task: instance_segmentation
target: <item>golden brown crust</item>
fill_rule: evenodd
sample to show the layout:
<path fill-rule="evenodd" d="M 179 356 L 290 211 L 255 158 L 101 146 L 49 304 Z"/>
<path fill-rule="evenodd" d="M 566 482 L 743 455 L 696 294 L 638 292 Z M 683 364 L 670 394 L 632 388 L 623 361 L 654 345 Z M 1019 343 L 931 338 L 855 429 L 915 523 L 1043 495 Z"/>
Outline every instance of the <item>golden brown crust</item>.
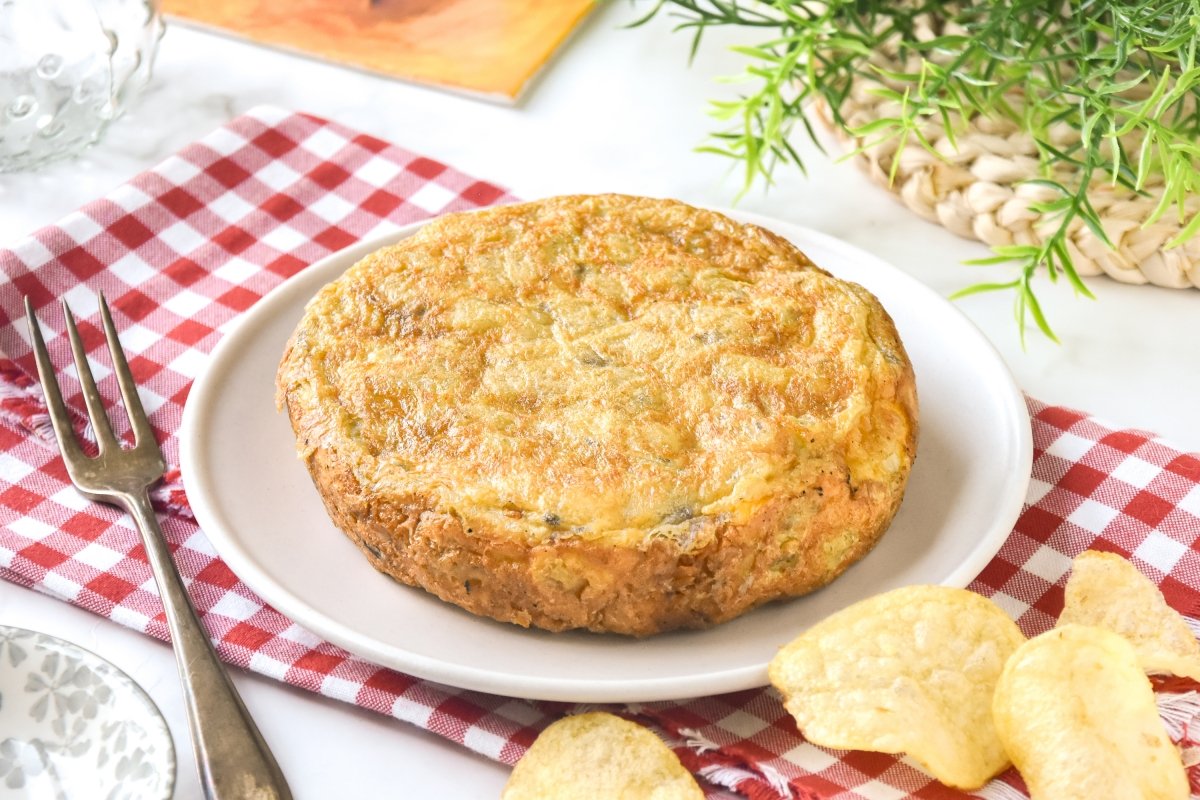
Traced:
<path fill-rule="evenodd" d="M 310 472 L 333 520 L 381 571 L 480 615 L 556 631 L 578 628 L 638 635 L 718 624 L 772 599 L 800 595 L 826 584 L 873 547 L 899 506 L 916 448 L 916 396 L 912 371 L 891 319 L 868 292 L 817 270 L 793 246 L 771 233 L 671 201 L 601 196 L 561 198 L 441 219 L 412 239 L 373 254 L 314 298 L 284 355 L 276 383 Z"/>

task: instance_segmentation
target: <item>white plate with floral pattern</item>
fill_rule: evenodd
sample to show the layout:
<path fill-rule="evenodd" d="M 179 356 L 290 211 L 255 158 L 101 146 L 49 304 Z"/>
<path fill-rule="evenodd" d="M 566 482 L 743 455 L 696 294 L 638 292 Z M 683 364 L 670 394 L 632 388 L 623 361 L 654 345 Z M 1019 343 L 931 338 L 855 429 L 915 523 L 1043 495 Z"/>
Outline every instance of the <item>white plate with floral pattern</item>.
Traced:
<path fill-rule="evenodd" d="M 106 660 L 69 642 L 37 632 L 0 625 L 0 799 L 31 798 L 103 798 L 107 800 L 164 800 L 172 795 L 175 773 L 175 755 L 168 727 L 154 703 L 130 677 Z"/>

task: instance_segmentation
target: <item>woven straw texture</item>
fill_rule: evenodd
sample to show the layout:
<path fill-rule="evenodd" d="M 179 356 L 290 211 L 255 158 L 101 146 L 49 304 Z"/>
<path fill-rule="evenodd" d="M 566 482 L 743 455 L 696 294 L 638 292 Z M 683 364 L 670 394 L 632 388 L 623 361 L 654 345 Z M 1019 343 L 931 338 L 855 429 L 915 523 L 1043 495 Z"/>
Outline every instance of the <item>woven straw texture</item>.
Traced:
<path fill-rule="evenodd" d="M 896 138 L 874 143 L 865 138 L 847 141 L 859 151 L 856 159 L 874 180 L 895 193 L 911 210 L 963 237 L 974 238 L 990 245 L 1039 244 L 1059 226 L 1030 208 L 1031 203 L 1056 199 L 1055 190 L 1025 181 L 1042 176 L 1035 140 L 1010 119 L 978 117 L 967 119 L 950 114 L 954 138 L 949 137 L 941 119 L 932 118 L 919 128 L 938 155 L 915 143 L 901 149 L 894 178 L 890 178 L 898 147 Z M 1077 218 L 1073 222 L 1065 243 L 1080 276 L 1106 275 L 1120 282 L 1178 288 L 1200 288 L 1200 235 L 1169 249 L 1164 246 L 1177 236 L 1188 219 L 1200 210 L 1200 197 L 1187 198 L 1183 224 L 1173 208 L 1151 223 L 1147 223 L 1162 196 L 1162 178 L 1151 179 L 1141 195 L 1111 182 L 1107 174 L 1093 178 L 1088 194 L 1112 247 Z M 840 110 L 849 129 L 900 115 L 900 103 L 871 92 L 879 84 L 863 79 L 854 86 Z M 1078 141 L 1078 134 L 1065 125 L 1051 133 L 1051 143 L 1060 148 Z M 1054 177 L 1065 185 L 1076 185 L 1079 178 L 1068 169 L 1056 169 Z M 903 66 L 880 57 L 888 70 L 903 71 Z M 1020 111 L 1020 97 L 1011 98 L 1016 111 Z"/>

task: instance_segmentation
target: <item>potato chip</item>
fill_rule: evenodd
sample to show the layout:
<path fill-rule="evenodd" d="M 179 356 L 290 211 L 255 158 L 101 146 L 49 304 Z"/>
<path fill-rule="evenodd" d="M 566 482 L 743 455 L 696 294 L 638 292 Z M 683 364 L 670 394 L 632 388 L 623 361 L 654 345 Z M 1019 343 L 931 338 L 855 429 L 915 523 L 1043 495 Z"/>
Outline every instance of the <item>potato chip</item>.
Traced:
<path fill-rule="evenodd" d="M 598 797 L 619 800 L 703 800 L 704 794 L 695 780 L 661 739 L 646 728 L 608 713 L 590 712 L 564 718 L 547 727 L 515 767 L 501 795 L 501 800 L 591 800 Z"/>
<path fill-rule="evenodd" d="M 995 733 L 991 713 L 992 693 L 1007 657 L 1025 640 L 1016 625 L 994 602 L 967 590 L 936 586 L 909 586 L 869 598 L 830 616 L 781 649 L 769 666 L 770 681 L 784 696 L 787 708 L 808 740 L 828 747 L 909 754 L 944 784 L 963 789 L 977 789 L 1008 765 L 1008 758 Z"/>
<path fill-rule="evenodd" d="M 1180 754 L 1167 735 L 1158 713 L 1151 685 L 1141 668 L 1134 647 L 1122 637 L 1102 628 L 1070 624 L 1047 632 L 1027 642 L 1009 659 L 996 689 L 994 707 L 997 731 L 1030 792 L 1032 800 L 1187 800 L 1190 791 Z"/>
<path fill-rule="evenodd" d="M 1085 551 L 1076 558 L 1065 589 L 1065 604 L 1058 625 L 1077 624 L 1101 627 L 1120 634 L 1132 644 L 1145 671 L 1149 673 L 1166 673 L 1200 680 L 1200 645 L 1178 612 L 1168 606 L 1158 588 L 1132 564 L 1118 555 L 1096 551 Z"/>

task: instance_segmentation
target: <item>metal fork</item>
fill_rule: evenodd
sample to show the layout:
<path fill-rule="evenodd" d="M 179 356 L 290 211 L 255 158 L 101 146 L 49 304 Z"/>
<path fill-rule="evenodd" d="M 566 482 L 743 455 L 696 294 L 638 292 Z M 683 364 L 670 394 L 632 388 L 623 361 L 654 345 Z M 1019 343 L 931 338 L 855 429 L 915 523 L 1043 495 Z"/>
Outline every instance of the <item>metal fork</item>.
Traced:
<path fill-rule="evenodd" d="M 204 795 L 210 800 L 290 800 L 291 794 L 277 763 L 250 716 L 200 624 L 173 563 L 149 499 L 148 489 L 164 475 L 165 463 L 141 403 L 103 294 L 97 296 L 113 367 L 134 436 L 134 447 L 125 450 L 115 435 L 99 394 L 71 311 L 64 299 L 62 306 L 85 403 L 98 446 L 97 457 L 86 456 L 77 439 L 43 337 L 28 296 L 24 301 L 41 383 L 58 443 L 69 475 L 79 492 L 90 500 L 115 505 L 128 512 L 137 525 L 162 600 L 183 685 L 188 722 Z"/>

